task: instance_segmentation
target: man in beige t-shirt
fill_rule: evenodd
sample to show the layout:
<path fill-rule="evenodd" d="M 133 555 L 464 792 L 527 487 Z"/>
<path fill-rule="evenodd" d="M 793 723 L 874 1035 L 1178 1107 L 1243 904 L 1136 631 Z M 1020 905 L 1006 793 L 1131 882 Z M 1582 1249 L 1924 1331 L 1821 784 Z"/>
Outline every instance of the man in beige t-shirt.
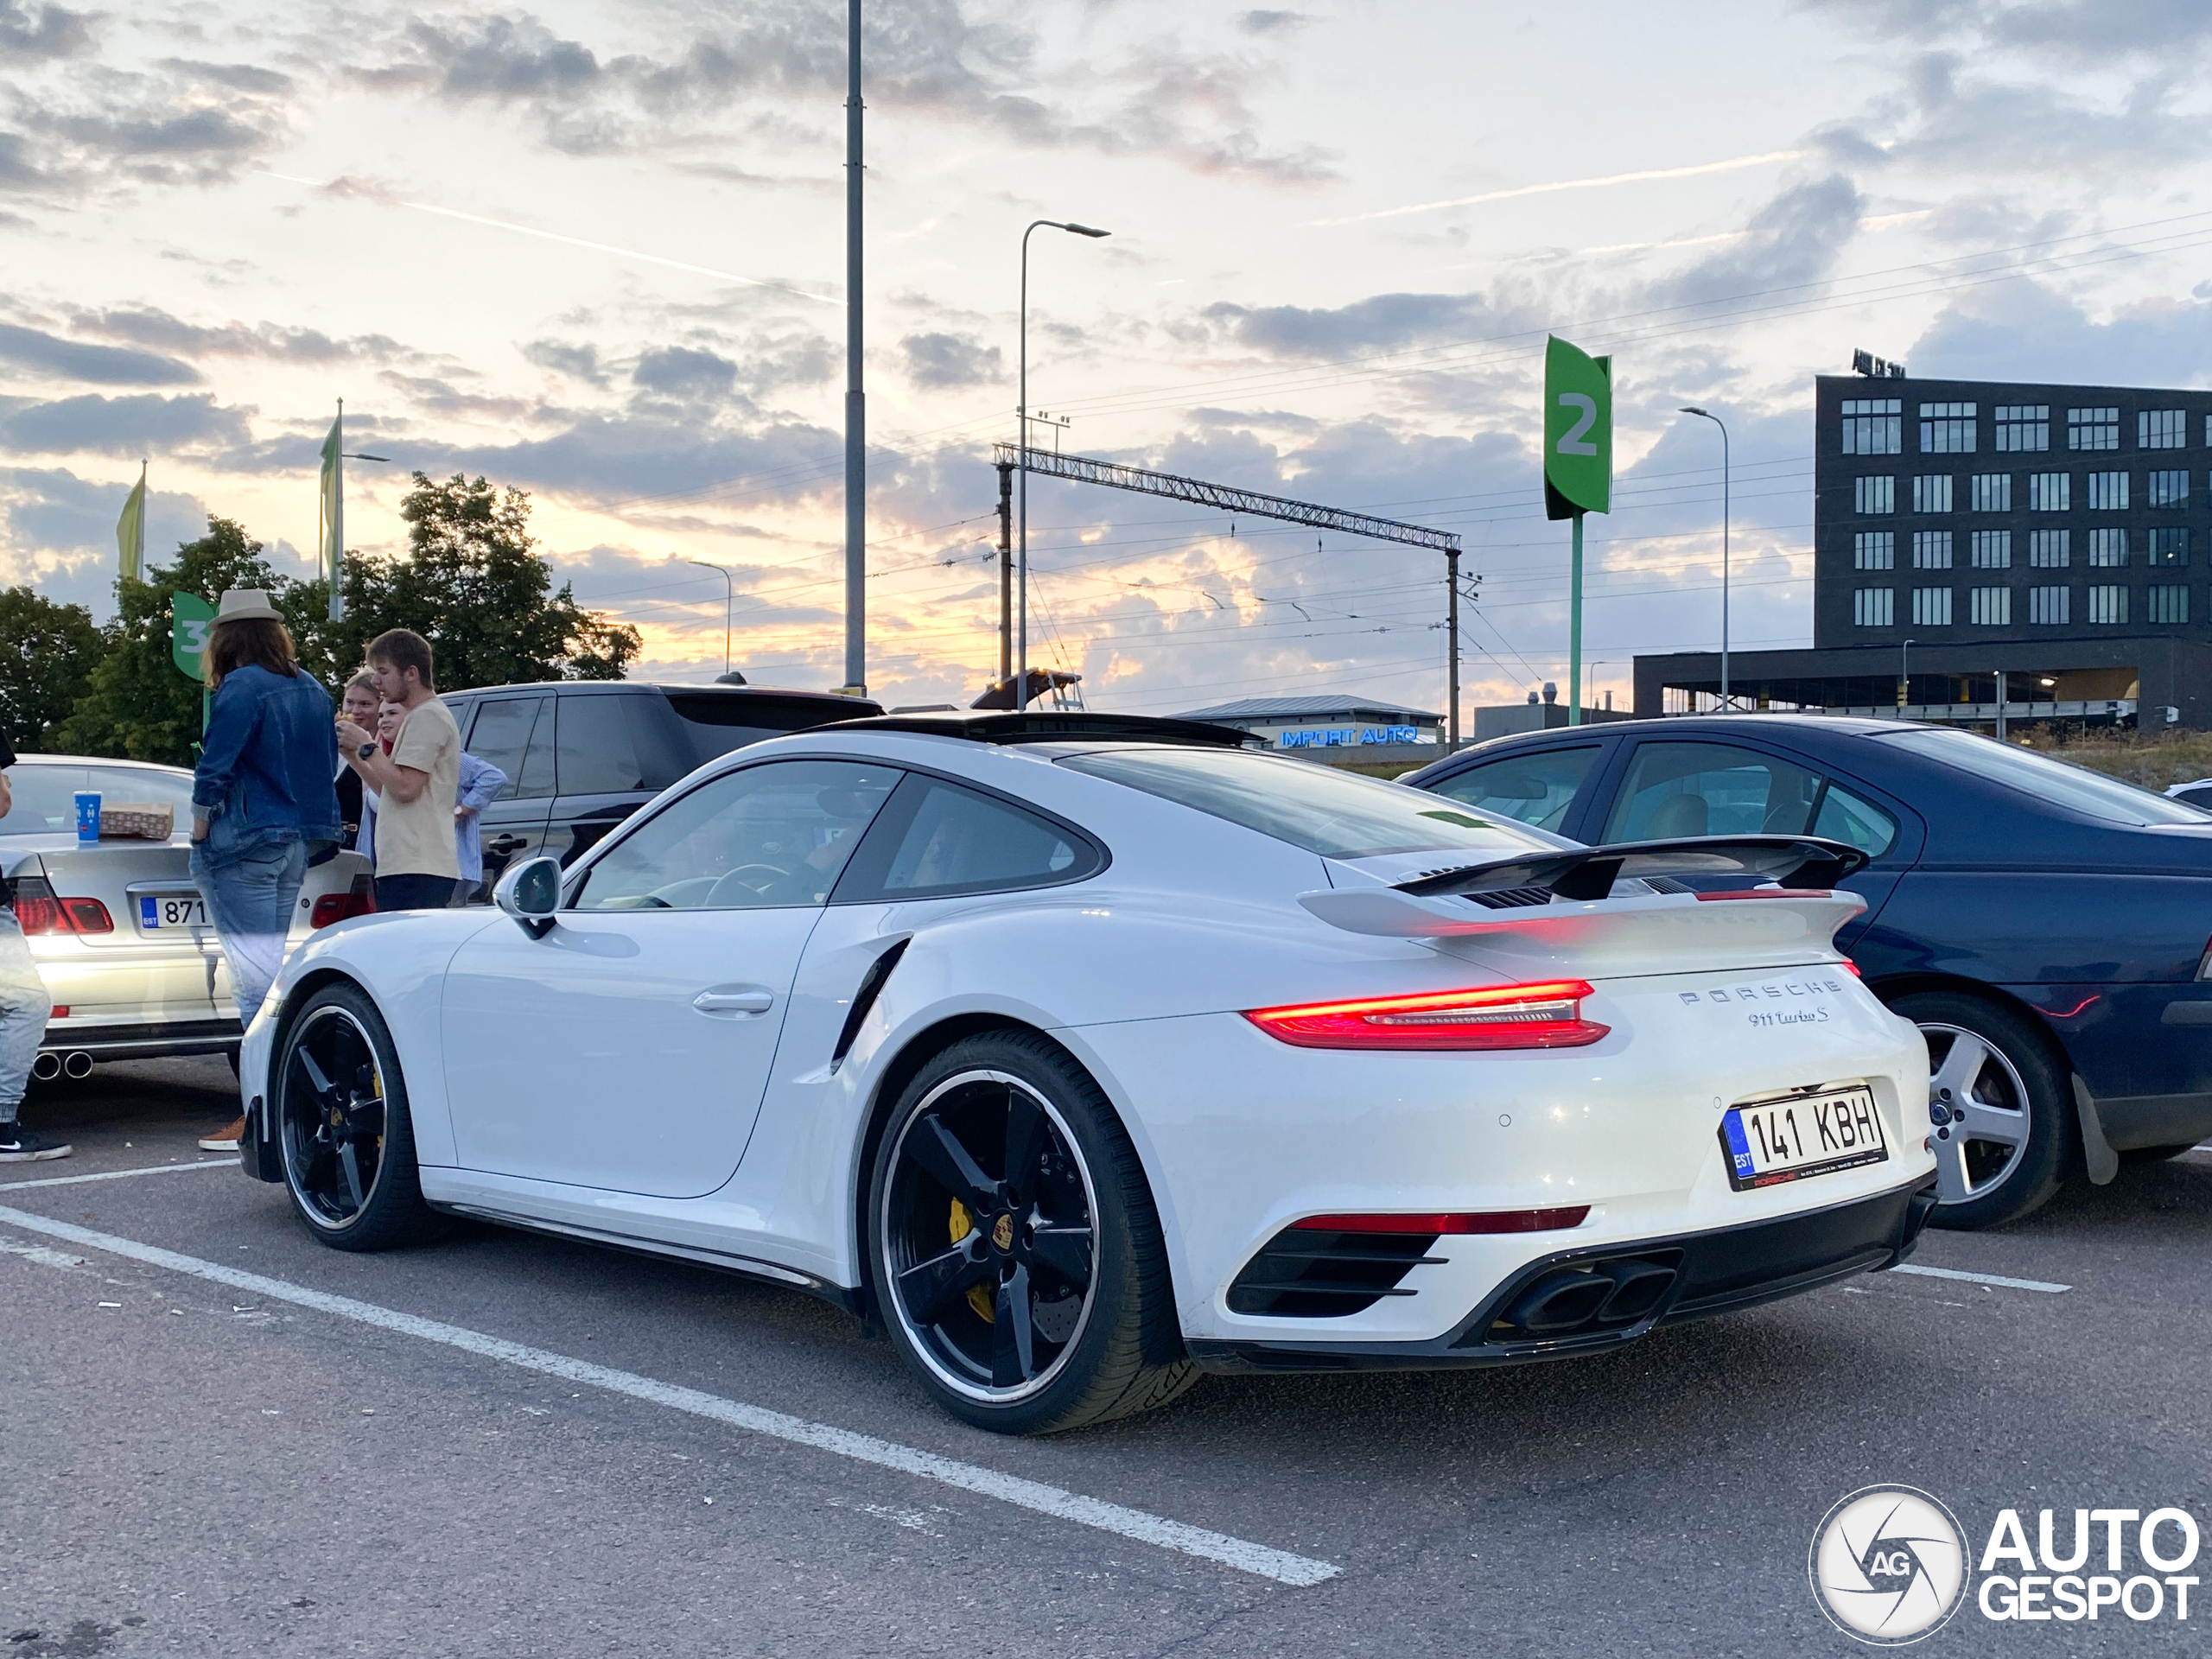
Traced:
<path fill-rule="evenodd" d="M 365 656 L 380 696 L 406 713 L 389 758 L 372 734 L 347 720 L 339 721 L 338 740 L 346 762 L 379 798 L 374 840 L 378 911 L 448 907 L 459 876 L 454 822 L 461 748 L 456 723 L 434 692 L 430 647 L 420 636 L 406 630 L 391 630 L 372 641 Z"/>

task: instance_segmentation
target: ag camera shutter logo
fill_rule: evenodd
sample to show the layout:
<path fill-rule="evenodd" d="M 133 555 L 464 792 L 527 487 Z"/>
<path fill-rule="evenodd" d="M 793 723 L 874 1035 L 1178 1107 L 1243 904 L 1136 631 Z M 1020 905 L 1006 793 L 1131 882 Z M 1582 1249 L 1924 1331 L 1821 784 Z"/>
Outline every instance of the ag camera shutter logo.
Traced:
<path fill-rule="evenodd" d="M 1971 1571 L 1962 1529 L 1940 1500 L 1916 1488 L 1879 1484 L 1855 1491 L 1832 1508 L 1816 1530 L 1808 1556 L 1808 1573 L 1815 1600 L 1827 1618 L 1848 1636 L 1875 1646 L 1903 1646 L 1919 1641 L 1947 1623 L 1966 1599 Z"/>

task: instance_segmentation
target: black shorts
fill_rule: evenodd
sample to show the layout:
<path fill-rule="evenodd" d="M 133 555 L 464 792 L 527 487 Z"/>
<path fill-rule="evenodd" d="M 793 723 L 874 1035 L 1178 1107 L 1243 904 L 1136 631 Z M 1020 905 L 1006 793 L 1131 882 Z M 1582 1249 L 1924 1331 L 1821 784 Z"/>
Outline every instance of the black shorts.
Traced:
<path fill-rule="evenodd" d="M 379 912 L 419 909 L 442 909 L 450 907 L 455 887 L 454 878 L 434 874 L 410 873 L 375 878 L 376 908 Z"/>

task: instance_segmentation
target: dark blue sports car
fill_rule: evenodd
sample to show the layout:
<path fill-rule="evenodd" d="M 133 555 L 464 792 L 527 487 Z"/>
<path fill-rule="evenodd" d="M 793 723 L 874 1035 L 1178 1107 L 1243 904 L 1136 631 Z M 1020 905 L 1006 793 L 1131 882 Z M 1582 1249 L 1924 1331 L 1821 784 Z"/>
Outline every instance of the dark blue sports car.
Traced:
<path fill-rule="evenodd" d="M 2047 1200 L 2070 1173 L 2108 1182 L 2120 1160 L 2170 1157 L 2212 1135 L 2212 814 L 2019 747 L 1960 730 L 1897 721 L 1778 714 L 1673 718 L 1544 731 L 1492 741 L 1427 766 L 1404 781 L 1592 844 L 1742 833 L 1814 834 L 1859 847 L 1871 861 L 1842 885 L 1865 895 L 1868 909 L 1837 937 L 1871 987 L 1928 1037 L 1933 1074 L 1929 1114 L 1941 1175 L 1937 1224 L 1979 1228 L 2018 1218 Z"/>

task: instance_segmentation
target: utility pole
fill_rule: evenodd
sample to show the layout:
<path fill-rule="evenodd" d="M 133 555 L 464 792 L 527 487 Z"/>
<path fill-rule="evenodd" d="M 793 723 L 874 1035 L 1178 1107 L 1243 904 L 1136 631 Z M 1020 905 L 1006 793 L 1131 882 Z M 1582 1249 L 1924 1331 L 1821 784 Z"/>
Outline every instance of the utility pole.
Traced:
<path fill-rule="evenodd" d="M 1013 477 L 1014 463 L 1004 460 L 995 462 L 999 479 L 998 504 L 1001 604 L 999 677 L 1011 690 L 1013 671 Z"/>
<path fill-rule="evenodd" d="M 1996 672 L 1996 717 L 1995 735 L 1999 742 L 2006 740 L 2006 720 L 2005 710 L 2007 671 L 2000 668 Z"/>
<path fill-rule="evenodd" d="M 1447 753 L 1455 753 L 1460 743 L 1460 709 L 1459 551 L 1457 548 L 1447 549 L 1447 632 L 1449 640 L 1447 690 Z"/>
<path fill-rule="evenodd" d="M 847 104 L 847 238 L 848 385 L 846 396 L 845 519 L 845 658 L 843 692 L 855 696 L 866 696 L 865 636 L 865 400 L 863 386 L 862 134 L 861 0 L 849 0 L 849 97 Z"/>

